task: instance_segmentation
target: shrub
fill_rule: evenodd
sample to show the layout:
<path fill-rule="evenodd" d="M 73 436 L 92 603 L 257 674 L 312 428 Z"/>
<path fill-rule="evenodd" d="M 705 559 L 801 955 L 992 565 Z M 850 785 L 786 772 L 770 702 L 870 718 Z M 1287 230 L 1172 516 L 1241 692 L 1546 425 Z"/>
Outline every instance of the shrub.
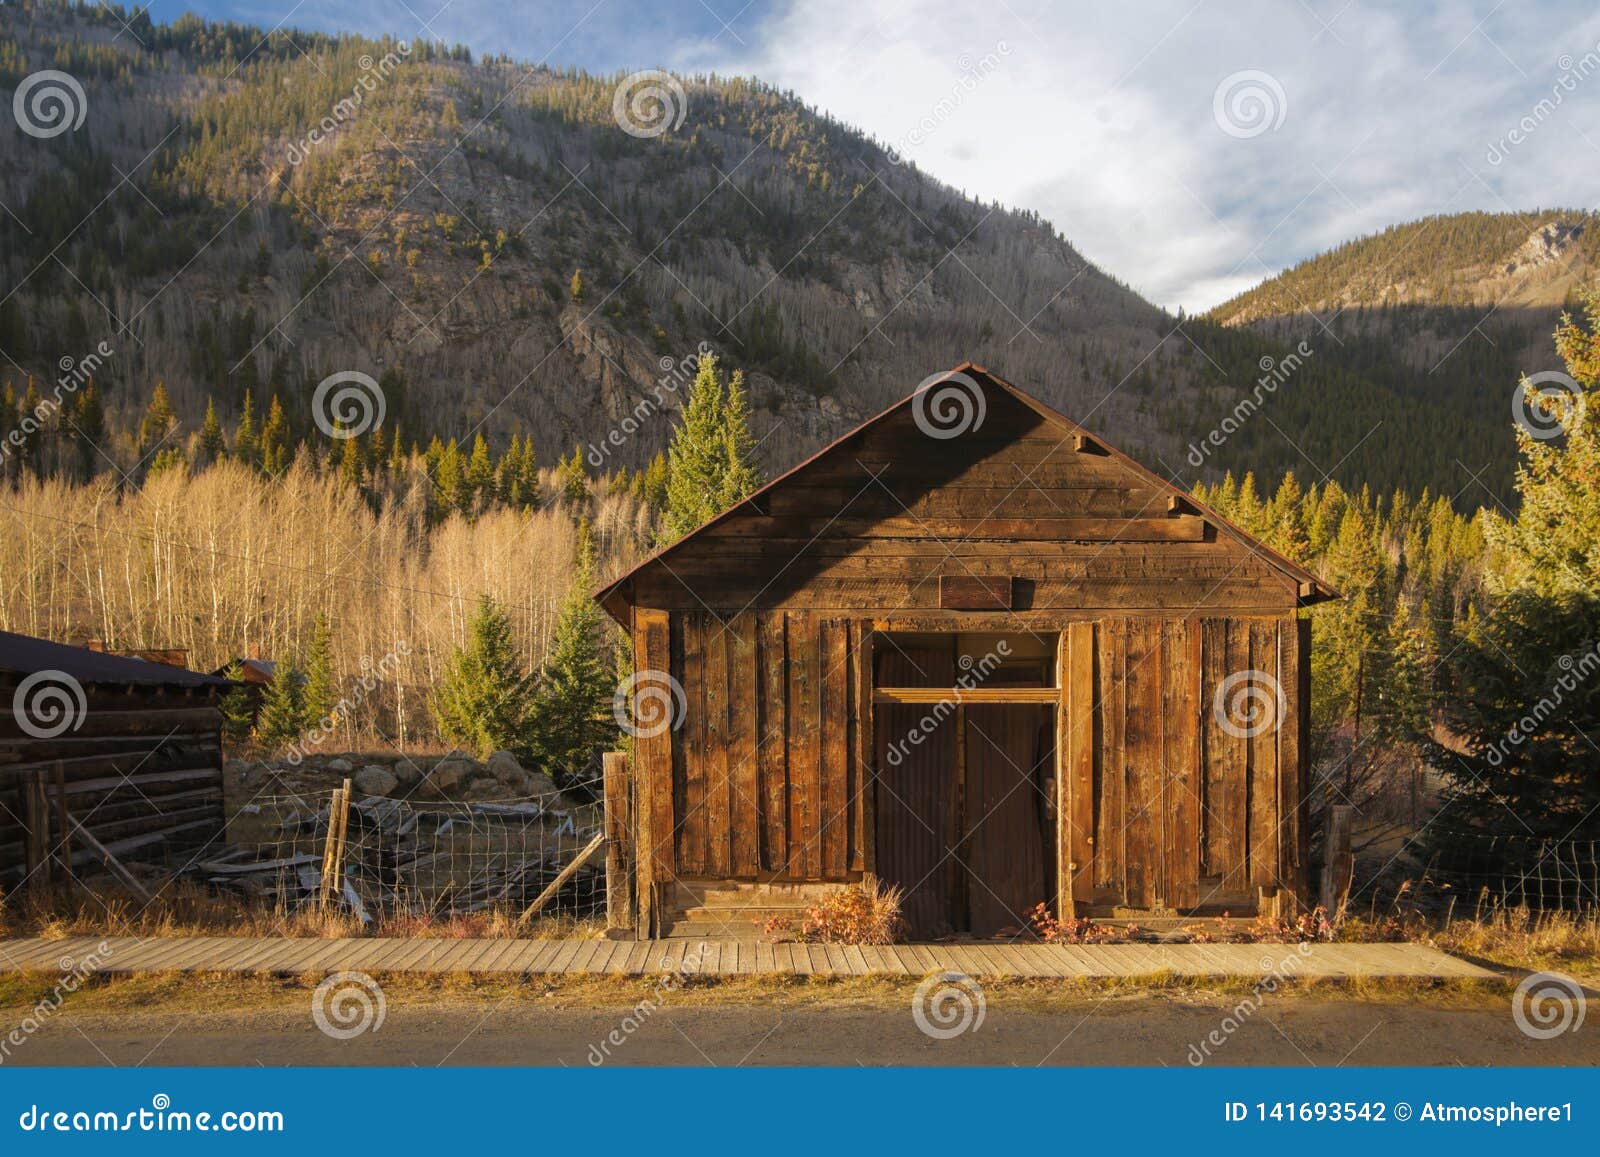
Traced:
<path fill-rule="evenodd" d="M 792 919 L 781 917 L 769 919 L 765 925 L 766 934 L 777 936 L 793 934 L 801 941 L 861 945 L 888 945 L 902 938 L 905 932 L 905 922 L 902 915 L 903 889 L 878 883 L 872 886 L 854 885 L 831 892 L 822 902 L 807 909 L 799 931 L 794 930 Z"/>

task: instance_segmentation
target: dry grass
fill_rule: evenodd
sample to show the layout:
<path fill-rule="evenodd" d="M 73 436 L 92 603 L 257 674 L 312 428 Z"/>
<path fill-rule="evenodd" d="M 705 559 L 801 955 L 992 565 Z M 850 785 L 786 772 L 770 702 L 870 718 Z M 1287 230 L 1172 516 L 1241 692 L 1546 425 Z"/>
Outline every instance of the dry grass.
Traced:
<path fill-rule="evenodd" d="M 770 937 L 814 942 L 859 945 L 886 945 L 895 943 L 904 936 L 906 924 L 901 911 L 905 891 L 897 886 L 876 883 L 870 886 L 856 885 L 831 892 L 821 903 L 808 908 L 798 930 L 787 918 L 769 920 L 763 929 Z"/>
<path fill-rule="evenodd" d="M 1476 914 L 1473 919 L 1450 919 L 1431 934 L 1432 943 L 1446 951 L 1520 969 L 1569 971 L 1581 979 L 1600 980 L 1600 910 L 1579 914 L 1561 912 L 1531 913 L 1527 908 L 1496 908 Z"/>
<path fill-rule="evenodd" d="M 87 1013 L 260 1012 L 303 1009 L 322 975 L 276 976 L 166 972 L 92 977 L 64 1000 L 75 1011 Z M 554 1009 L 628 1007 L 659 993 L 659 978 L 594 975 L 513 977 L 379 973 L 389 1007 L 498 1006 L 501 1002 Z M 1254 980 L 1183 978 L 1157 973 L 1137 978 L 1033 980 L 983 977 L 983 991 L 991 1007 L 1038 1012 L 1093 1008 L 1098 1014 L 1162 999 L 1185 1005 L 1233 1002 L 1254 989 Z M 682 1007 L 753 1007 L 798 1010 L 825 1008 L 909 1008 L 921 977 L 832 977 L 776 975 L 688 978 L 673 991 L 673 1004 Z M 1380 979 L 1342 980 L 1293 979 L 1279 986 L 1277 996 L 1310 1000 L 1360 1000 L 1371 1003 L 1409 1004 L 1424 1001 L 1434 1007 L 1474 1008 L 1504 1004 L 1509 981 Z M 0 1010 L 28 1007 L 48 995 L 60 977 L 52 973 L 0 973 Z"/>
<path fill-rule="evenodd" d="M 309 938 L 415 937 L 449 939 L 531 937 L 554 939 L 589 938 L 602 934 L 604 921 L 555 914 L 516 928 L 517 910 L 495 908 L 465 915 L 413 914 L 379 919 L 365 926 L 344 909 L 324 911 L 313 906 L 290 910 L 282 906 L 251 905 L 235 897 L 220 896 L 195 883 L 181 882 L 164 889 L 151 905 L 109 886 L 92 899 L 79 894 L 25 902 L 13 908 L 0 903 L 0 938 L 38 937 L 48 939 L 90 936 L 247 936 Z"/>

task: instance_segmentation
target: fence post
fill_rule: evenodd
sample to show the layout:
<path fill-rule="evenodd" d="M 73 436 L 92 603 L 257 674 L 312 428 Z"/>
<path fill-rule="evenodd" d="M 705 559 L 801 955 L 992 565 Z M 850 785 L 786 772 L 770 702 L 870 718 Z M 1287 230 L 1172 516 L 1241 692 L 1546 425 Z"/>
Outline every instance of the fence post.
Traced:
<path fill-rule="evenodd" d="M 607 934 L 615 933 L 618 939 L 632 938 L 636 924 L 632 896 L 633 849 L 629 758 L 626 752 L 605 752 L 603 756 L 604 802 L 604 824 L 607 840 L 606 874 Z"/>
<path fill-rule="evenodd" d="M 1327 811 L 1327 822 L 1321 888 L 1321 901 L 1329 920 L 1337 922 L 1341 918 L 1353 877 L 1353 855 L 1351 849 L 1353 807 L 1349 805 L 1330 805 Z"/>

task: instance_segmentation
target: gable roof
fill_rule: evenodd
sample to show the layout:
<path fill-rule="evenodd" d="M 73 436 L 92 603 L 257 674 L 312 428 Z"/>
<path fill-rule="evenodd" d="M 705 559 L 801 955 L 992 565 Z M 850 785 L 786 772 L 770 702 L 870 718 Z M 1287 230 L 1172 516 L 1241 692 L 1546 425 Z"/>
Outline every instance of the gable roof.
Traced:
<path fill-rule="evenodd" d="M 1340 597 L 1338 592 L 1310 572 L 1240 528 L 1178 486 L 1159 475 L 1050 406 L 970 360 L 921 383 L 916 389 L 695 529 L 654 552 L 621 575 L 598 588 L 593 595 L 614 619 L 625 621 L 621 610 L 629 605 L 625 585 L 645 570 L 657 565 L 714 526 L 755 507 L 761 498 L 868 430 L 910 407 L 919 394 L 961 374 L 1012 397 L 1062 433 L 1063 440 L 1085 437 L 1114 461 L 1149 483 L 1152 488 L 1178 498 L 1212 526 L 1297 584 L 1300 606 Z"/>

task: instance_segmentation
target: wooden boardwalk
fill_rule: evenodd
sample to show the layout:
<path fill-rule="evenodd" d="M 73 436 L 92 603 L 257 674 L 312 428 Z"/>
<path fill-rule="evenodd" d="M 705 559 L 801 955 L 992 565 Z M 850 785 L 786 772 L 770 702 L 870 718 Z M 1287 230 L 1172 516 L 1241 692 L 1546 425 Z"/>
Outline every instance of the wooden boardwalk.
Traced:
<path fill-rule="evenodd" d="M 1496 973 L 1423 946 L 1412 944 L 1115 944 L 1083 946 L 979 943 L 898 945 L 882 947 L 681 939 L 651 941 L 466 939 L 312 939 L 223 937 L 145 938 L 0 939 L 0 971 L 186 972 L 260 974 L 320 974 L 329 972 L 612 975 L 642 976 L 676 972 L 707 975 L 805 974 L 836 977 L 882 975 L 920 977 L 937 972 L 957 972 L 975 976 L 1027 978 L 1134 978 L 1166 973 L 1179 977 L 1420 978 L 1494 978 Z"/>

